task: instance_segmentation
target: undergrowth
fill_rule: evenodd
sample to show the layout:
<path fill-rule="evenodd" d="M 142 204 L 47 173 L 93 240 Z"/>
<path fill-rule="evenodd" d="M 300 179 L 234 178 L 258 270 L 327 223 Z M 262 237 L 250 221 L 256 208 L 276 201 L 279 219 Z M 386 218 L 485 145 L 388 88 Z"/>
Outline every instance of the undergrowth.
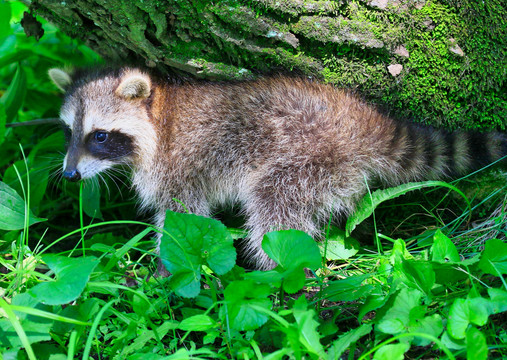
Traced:
<path fill-rule="evenodd" d="M 109 174 L 111 178 L 79 185 L 62 183 L 58 176 L 64 139 L 56 125 L 12 126 L 33 119 L 57 118 L 58 93 L 45 76 L 47 69 L 65 62 L 84 64 L 99 60 L 90 50 L 69 39 L 48 24 L 43 24 L 46 34 L 39 43 L 25 37 L 19 25 L 24 7 L 14 3 L 1 3 L 0 14 L 10 19 L 10 27 L 0 27 L 0 89 L 0 128 L 0 359 L 351 359 L 506 358 L 507 262 L 505 181 L 478 185 L 470 178 L 451 184 L 432 182 L 409 184 L 368 195 L 342 230 L 329 225 L 324 241 L 317 243 L 302 231 L 288 230 L 266 234 L 262 248 L 279 265 L 272 271 L 250 271 L 239 265 L 234 244 L 246 233 L 209 218 L 169 212 L 163 229 L 156 229 L 136 213 L 133 199 L 120 173 Z M 371 223 L 362 243 L 353 238 L 366 218 Z M 155 232 L 162 232 L 160 256 L 153 254 Z M 158 257 L 173 276 L 159 277 Z M 410 196 L 411 190 L 419 190 L 417 196 Z"/>

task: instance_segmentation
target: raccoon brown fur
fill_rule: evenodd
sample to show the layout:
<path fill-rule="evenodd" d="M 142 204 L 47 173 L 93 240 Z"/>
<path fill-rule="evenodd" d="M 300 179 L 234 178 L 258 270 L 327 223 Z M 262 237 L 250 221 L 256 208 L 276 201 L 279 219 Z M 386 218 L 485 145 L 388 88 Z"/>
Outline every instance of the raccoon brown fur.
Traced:
<path fill-rule="evenodd" d="M 129 162 L 133 169 L 132 179 L 142 206 L 156 211 L 156 225 L 162 226 L 166 209 L 184 211 L 183 207 L 174 198 L 182 202 L 190 212 L 206 216 L 219 204 L 239 203 L 247 220 L 247 257 L 256 267 L 266 269 L 274 265 L 261 248 L 262 235 L 272 230 L 289 228 L 302 230 L 317 238 L 321 232 L 321 226 L 330 215 L 341 217 L 351 213 L 359 199 L 366 193 L 368 184 L 396 185 L 405 182 L 427 179 L 438 179 L 461 175 L 507 155 L 507 136 L 500 133 L 481 134 L 462 132 L 451 133 L 394 120 L 349 92 L 303 78 L 276 76 L 241 82 L 189 82 L 155 77 L 140 69 L 126 68 L 78 73 L 71 76 L 61 70 L 52 69 L 49 76 L 66 93 L 61 112 L 62 120 L 71 132 L 69 147 L 64 162 L 64 177 L 73 181 L 90 177 L 116 164 Z"/>

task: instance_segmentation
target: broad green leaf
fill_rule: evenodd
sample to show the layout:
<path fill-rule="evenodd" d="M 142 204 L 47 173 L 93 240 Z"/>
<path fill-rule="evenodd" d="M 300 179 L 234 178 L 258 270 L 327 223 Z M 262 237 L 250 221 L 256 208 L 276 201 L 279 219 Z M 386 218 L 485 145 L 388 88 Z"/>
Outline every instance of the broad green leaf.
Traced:
<path fill-rule="evenodd" d="M 0 3 L 0 40 L 11 33 L 11 29 L 9 24 L 11 16 L 11 4 L 7 2 L 3 1 L 1 2 Z"/>
<path fill-rule="evenodd" d="M 447 262 L 455 263 L 460 262 L 460 257 L 456 248 L 454 244 L 447 236 L 442 233 L 439 228 L 435 233 L 433 238 L 434 242 L 431 248 L 431 252 L 432 256 L 431 260 L 436 262 L 449 263 Z"/>
<path fill-rule="evenodd" d="M 171 276 L 169 283 L 170 287 L 180 296 L 185 297 L 195 297 L 199 295 L 200 291 L 200 278 L 201 280 L 200 266 L 198 265 L 191 269 L 190 268 L 181 270 Z"/>
<path fill-rule="evenodd" d="M 466 346 L 464 339 L 456 339 L 451 336 L 450 335 L 448 331 L 445 331 L 442 335 L 441 340 L 444 346 L 452 350 L 463 350 L 467 347 Z"/>
<path fill-rule="evenodd" d="M 317 269 L 321 264 L 321 257 L 319 249 L 314 240 L 307 234 L 298 230 L 280 230 L 282 231 L 271 232 L 266 234 L 262 242 L 262 247 L 269 257 L 275 261 L 278 265 L 275 270 L 281 273 L 283 278 L 282 286 L 285 291 L 289 293 L 293 293 L 299 291 L 304 285 L 306 278 L 303 268 Z"/>
<path fill-rule="evenodd" d="M 252 271 L 244 274 L 244 279 L 249 279 L 259 283 L 268 284 L 274 287 L 280 287 L 283 279 L 283 274 L 275 270 L 271 270 L 267 271 Z"/>
<path fill-rule="evenodd" d="M 486 273 L 496 276 L 505 275 L 507 274 L 507 243 L 501 240 L 497 239 L 493 239 L 486 241 L 484 250 L 481 254 L 481 257 L 479 263 L 479 268 Z"/>
<path fill-rule="evenodd" d="M 23 49 L 19 49 L 12 53 L 0 57 L 0 68 L 1 68 L 12 63 L 21 61 L 34 54 L 31 50 Z"/>
<path fill-rule="evenodd" d="M 408 183 L 396 187 L 374 191 L 371 195 L 367 194 L 358 205 L 353 215 L 348 218 L 346 225 L 346 233 L 348 237 L 355 228 L 355 227 L 370 216 L 378 205 L 384 201 L 394 199 L 411 191 L 418 190 L 429 187 L 446 187 L 455 191 L 465 199 L 470 210 L 470 204 L 466 196 L 458 189 L 452 185 L 441 181 L 427 181 L 425 182 Z"/>
<path fill-rule="evenodd" d="M 101 196 L 100 191 L 100 187 L 97 180 L 91 180 L 83 183 L 82 192 L 82 196 L 83 210 L 85 214 L 91 218 L 103 220 L 103 216 L 100 209 L 100 198 Z"/>
<path fill-rule="evenodd" d="M 300 341 L 308 352 L 319 356 L 319 358 L 325 358 L 325 353 L 320 340 L 320 335 L 317 329 L 319 325 L 319 322 L 315 320 L 316 314 L 313 309 L 308 309 L 308 305 L 305 297 L 301 295 L 295 302 L 293 309 L 293 314 L 297 324 L 300 336 L 299 337 Z"/>
<path fill-rule="evenodd" d="M 408 286 L 412 288 L 417 289 L 424 292 L 427 296 L 431 296 L 431 289 L 435 283 L 435 274 L 431 265 L 428 261 L 409 260 L 401 259 L 401 266 L 400 270 L 403 274 L 403 282 Z"/>
<path fill-rule="evenodd" d="M 492 288 L 488 288 L 488 293 L 491 299 L 490 304 L 490 313 L 492 314 L 496 314 L 502 312 L 507 311 L 507 291 L 500 289 Z"/>
<path fill-rule="evenodd" d="M 458 298 L 454 302 L 451 306 L 449 313 L 449 319 L 447 329 L 452 338 L 459 339 L 465 339 L 466 330 L 469 324 L 469 311 L 468 304 L 466 299 Z"/>
<path fill-rule="evenodd" d="M 170 283 L 176 293 L 184 297 L 194 297 L 199 294 L 201 274 L 200 270 L 202 265 L 207 265 L 215 272 L 220 275 L 227 273 L 235 265 L 236 253 L 231 235 L 223 224 L 216 220 L 191 214 L 185 214 L 167 211 L 160 247 L 160 256 L 165 266 L 173 275 Z"/>
<path fill-rule="evenodd" d="M 21 312 L 15 312 L 28 339 L 28 342 L 32 344 L 38 342 L 51 340 L 50 330 L 53 325 L 53 320 Z M 5 347 L 21 347 L 22 345 L 21 340 L 9 320 L 4 317 L 0 319 L 0 343 Z M 48 306 L 41 304 L 35 299 L 27 293 L 22 293 L 13 297 L 12 301 L 12 305 L 27 307 L 45 311 L 51 310 Z"/>
<path fill-rule="evenodd" d="M 5 171 L 3 181 L 19 193 L 22 193 L 21 182 L 24 186 L 27 192 L 28 191 L 27 182 L 27 168 L 28 166 L 29 188 L 30 209 L 34 209 L 39 206 L 46 192 L 49 176 L 49 170 L 48 170 L 50 162 L 48 159 L 38 159 L 30 160 L 30 155 L 27 160 L 27 164 L 26 166 L 24 160 L 19 160 L 17 161 Z"/>
<path fill-rule="evenodd" d="M 460 271 L 460 267 L 459 267 L 454 263 L 432 262 L 431 263 L 432 268 L 435 274 L 435 283 L 445 285 L 453 284 L 459 281 L 462 281 L 468 279 L 468 274 L 464 271 Z"/>
<path fill-rule="evenodd" d="M 413 259 L 413 257 L 410 253 L 406 247 L 406 242 L 401 239 L 399 239 L 394 242 L 390 257 L 389 258 L 391 264 L 393 265 L 397 264 L 401 264 L 401 260 L 406 259 Z"/>
<path fill-rule="evenodd" d="M 466 333 L 466 339 L 467 359 L 480 360 L 486 360 L 488 357 L 488 345 L 486 341 L 486 337 L 484 335 L 481 331 L 474 327 L 470 327 Z"/>
<path fill-rule="evenodd" d="M 328 351 L 328 359 L 339 359 L 343 352 L 349 348 L 352 344 L 356 342 L 362 337 L 368 334 L 372 331 L 372 324 L 363 324 L 355 329 L 351 330 L 346 333 L 339 336 L 337 341 L 336 339 L 331 346 Z"/>
<path fill-rule="evenodd" d="M 4 105 L 0 103 L 0 145 L 4 142 L 5 136 L 6 127 L 5 126 L 6 122 L 6 118 L 5 107 Z"/>
<path fill-rule="evenodd" d="M 24 228 L 25 222 L 25 203 L 21 197 L 11 188 L 4 183 L 0 181 L 0 229 L 5 230 L 20 230 Z M 35 217 L 31 211 L 28 211 L 28 226 L 46 220 L 46 219 Z"/>
<path fill-rule="evenodd" d="M 185 331 L 207 331 L 218 326 L 215 320 L 208 316 L 203 314 L 199 315 L 195 315 L 185 319 L 178 325 L 178 328 Z"/>
<path fill-rule="evenodd" d="M 438 314 L 434 314 L 429 316 L 423 317 L 416 316 L 413 318 L 411 318 L 410 325 L 407 332 L 422 333 L 430 335 L 436 338 L 438 338 L 443 331 L 443 322 L 441 316 Z M 412 343 L 417 346 L 427 346 L 432 342 L 429 339 L 420 337 L 415 337 Z"/>
<path fill-rule="evenodd" d="M 484 326 L 487 322 L 491 307 L 490 308 L 490 303 L 489 299 L 487 299 L 480 297 L 473 298 L 467 299 L 469 306 L 470 311 L 469 312 L 469 318 L 471 323 L 480 326 Z"/>
<path fill-rule="evenodd" d="M 366 314 L 383 306 L 389 299 L 387 296 L 375 294 L 372 294 L 365 299 L 364 303 L 360 308 L 360 310 L 358 316 L 358 320 L 361 321 Z"/>
<path fill-rule="evenodd" d="M 459 298 L 454 301 L 450 308 L 447 329 L 451 336 L 456 339 L 465 339 L 467 329 L 470 323 L 480 326 L 485 325 L 489 316 L 490 308 L 489 300 L 479 297 L 471 298 L 465 299 Z"/>
<path fill-rule="evenodd" d="M 85 287 L 89 279 L 90 275 L 99 262 L 95 257 L 89 257 L 71 258 L 50 254 L 42 256 L 42 259 L 55 274 L 57 280 L 40 283 L 28 291 L 33 296 L 40 302 L 50 305 L 56 305 L 65 304 L 77 299 Z"/>
<path fill-rule="evenodd" d="M 228 321 L 232 328 L 240 331 L 249 330 L 254 330 L 265 324 L 269 316 L 256 310 L 251 305 L 255 305 L 270 311 L 272 305 L 269 297 L 271 290 L 268 285 L 258 284 L 251 280 L 238 280 L 230 283 L 226 288 L 224 292 L 224 298 L 226 303 L 221 309 L 221 314 L 224 321 Z"/>
<path fill-rule="evenodd" d="M 7 122 L 11 122 L 17 114 L 23 103 L 26 92 L 26 76 L 25 72 L 20 64 L 18 64 L 16 72 L 13 79 L 10 84 L 6 91 L 0 99 L 0 103 L 2 103 L 5 107 L 5 111 L 7 119 Z"/>
<path fill-rule="evenodd" d="M 351 276 L 344 279 L 330 282 L 327 287 L 324 288 L 322 292 L 322 297 L 332 301 L 354 301 L 359 298 L 369 296 L 375 288 L 373 285 L 367 284 L 361 284 L 372 276 L 368 274 L 363 275 Z"/>
<path fill-rule="evenodd" d="M 373 359 L 376 360 L 403 360 L 405 352 L 411 347 L 408 343 L 399 343 L 397 344 L 388 344 L 383 346 L 375 352 Z"/>
<path fill-rule="evenodd" d="M 319 244 L 322 257 L 325 255 L 327 260 L 344 260 L 349 258 L 355 255 L 359 251 L 360 247 L 359 242 L 355 239 L 351 237 L 346 237 L 344 231 L 336 227 L 331 227 L 330 232 L 326 239 Z"/>
<path fill-rule="evenodd" d="M 377 311 L 377 317 L 378 321 L 376 329 L 384 333 L 394 335 L 405 332 L 411 318 L 411 311 L 415 308 L 419 306 L 423 293 L 419 290 L 403 288 L 393 294 L 382 308 Z"/>
<path fill-rule="evenodd" d="M 54 155 L 55 152 L 61 152 L 64 147 L 65 142 L 64 135 L 62 131 L 58 131 L 51 134 L 39 141 L 35 145 L 31 150 L 28 156 L 28 163 L 30 164 L 35 163 L 40 154 L 45 157 L 49 154 Z M 63 157 L 61 160 L 63 161 Z"/>

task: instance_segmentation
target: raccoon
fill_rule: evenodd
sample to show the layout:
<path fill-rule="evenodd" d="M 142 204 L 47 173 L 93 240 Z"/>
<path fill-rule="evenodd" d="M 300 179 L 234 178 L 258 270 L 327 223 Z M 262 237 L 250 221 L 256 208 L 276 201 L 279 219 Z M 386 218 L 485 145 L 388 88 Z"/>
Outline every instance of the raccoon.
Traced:
<path fill-rule="evenodd" d="M 50 78 L 65 94 L 60 116 L 69 133 L 68 149 L 63 163 L 63 176 L 71 182 L 89 178 L 115 165 L 126 163 L 132 167 L 132 183 L 138 195 L 141 207 L 155 211 L 155 224 L 162 227 L 166 210 L 184 211 L 183 205 L 192 213 L 210 217 L 218 205 L 237 203 L 241 206 L 249 233 L 246 243 L 247 258 L 256 268 L 269 269 L 275 265 L 262 250 L 261 241 L 266 232 L 281 229 L 300 229 L 317 238 L 321 233 L 321 226 L 330 216 L 341 217 L 350 214 L 372 184 L 391 186 L 406 182 L 463 175 L 507 155 L 507 135 L 500 133 L 479 134 L 459 131 L 452 133 L 395 120 L 350 92 L 304 78 L 275 76 L 240 82 L 181 81 L 177 79 L 157 77 L 139 68 L 124 67 L 71 73 L 58 69 L 49 70 Z"/>

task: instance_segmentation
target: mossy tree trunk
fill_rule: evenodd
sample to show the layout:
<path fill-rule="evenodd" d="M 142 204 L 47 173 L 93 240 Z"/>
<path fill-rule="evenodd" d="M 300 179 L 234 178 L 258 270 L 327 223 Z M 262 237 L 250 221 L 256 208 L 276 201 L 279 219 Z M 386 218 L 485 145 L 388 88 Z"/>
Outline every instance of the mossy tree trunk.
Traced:
<path fill-rule="evenodd" d="M 476 1 L 464 0 L 405 1 L 400 0 L 328 1 L 296 0 L 232 0 L 226 1 L 188 0 L 65 0 L 32 0 L 30 5 L 34 13 L 50 20 L 70 35 L 83 40 L 106 59 L 114 61 L 141 61 L 144 65 L 164 71 L 175 70 L 199 77 L 215 79 L 250 78 L 256 73 L 280 68 L 313 76 L 338 85 L 357 89 L 370 99 L 396 109 L 398 113 L 438 125 L 472 127 L 483 126 L 506 129 L 507 100 L 504 81 L 507 66 L 505 55 L 507 35 L 505 21 L 507 11 L 501 0 Z"/>

